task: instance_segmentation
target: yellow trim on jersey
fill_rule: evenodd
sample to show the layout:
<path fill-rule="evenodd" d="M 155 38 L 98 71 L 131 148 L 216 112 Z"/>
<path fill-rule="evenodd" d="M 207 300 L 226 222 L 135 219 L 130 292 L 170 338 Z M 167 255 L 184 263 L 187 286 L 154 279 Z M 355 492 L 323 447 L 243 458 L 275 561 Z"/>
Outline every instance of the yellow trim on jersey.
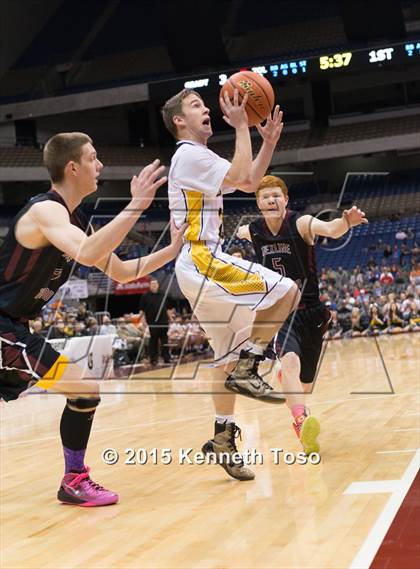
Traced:
<path fill-rule="evenodd" d="M 202 222 L 201 216 L 204 198 L 203 193 L 196 190 L 184 190 L 187 203 L 187 218 L 188 226 L 184 236 L 187 241 L 198 241 L 200 237 L 200 233 L 202 228 L 201 224 Z"/>
<path fill-rule="evenodd" d="M 47 389 L 51 388 L 60 380 L 70 361 L 65 355 L 60 355 L 56 361 L 52 366 L 46 373 L 35 385 L 42 388 Z"/>
<path fill-rule="evenodd" d="M 191 257 L 199 272 L 231 294 L 236 295 L 240 295 L 260 293 L 267 293 L 267 282 L 261 277 L 259 273 L 251 273 L 237 266 L 221 260 L 214 257 L 203 241 L 198 241 L 191 244 Z"/>

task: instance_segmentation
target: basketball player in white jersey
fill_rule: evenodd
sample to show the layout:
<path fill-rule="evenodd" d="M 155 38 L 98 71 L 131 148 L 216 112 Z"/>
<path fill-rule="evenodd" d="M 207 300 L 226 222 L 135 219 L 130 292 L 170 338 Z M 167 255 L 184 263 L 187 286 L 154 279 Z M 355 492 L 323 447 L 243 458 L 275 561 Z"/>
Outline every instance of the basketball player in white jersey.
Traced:
<path fill-rule="evenodd" d="M 184 235 L 185 243 L 176 263 L 176 274 L 179 285 L 208 337 L 214 352 L 213 393 L 216 415 L 214 438 L 203 445 L 203 452 L 227 453 L 231 458 L 219 462 L 230 476 L 240 480 L 254 479 L 254 472 L 232 459 L 232 454 L 237 453 L 235 438 L 241 433 L 234 420 L 234 396 L 231 392 L 271 403 L 283 403 L 285 398 L 264 381 L 258 373 L 258 365 L 264 358 L 263 353 L 272 336 L 299 302 L 299 289 L 293 281 L 259 265 L 225 254 L 222 250 L 223 237 L 221 233 L 223 206 L 223 195 L 239 189 L 248 193 L 255 191 L 269 164 L 282 130 L 282 114 L 277 106 L 264 127 L 257 127 L 264 141 L 257 156 L 253 161 L 250 133 L 245 109 L 247 97 L 239 104 L 236 89 L 233 102 L 226 94 L 220 102 L 225 121 L 236 130 L 235 151 L 231 164 L 207 148 L 207 142 L 212 133 L 210 114 L 199 93 L 185 89 L 165 103 L 162 112 L 165 125 L 177 140 L 177 149 L 172 159 L 168 180 L 169 205 L 176 225 L 188 222 L 188 227 Z"/>

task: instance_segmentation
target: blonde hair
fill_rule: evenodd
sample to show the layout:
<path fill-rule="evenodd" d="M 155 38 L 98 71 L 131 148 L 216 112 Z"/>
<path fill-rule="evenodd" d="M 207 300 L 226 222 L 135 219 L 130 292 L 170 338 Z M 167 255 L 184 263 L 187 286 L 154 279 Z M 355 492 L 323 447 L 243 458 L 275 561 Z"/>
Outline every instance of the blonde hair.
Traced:
<path fill-rule="evenodd" d="M 264 189 L 269 188 L 279 187 L 282 192 L 284 197 L 287 198 L 288 196 L 288 189 L 286 183 L 280 178 L 276 176 L 272 175 L 265 175 L 262 179 L 256 191 L 256 198 L 258 201 L 260 191 Z"/>
<path fill-rule="evenodd" d="M 173 120 L 175 115 L 183 115 L 182 108 L 182 103 L 184 99 L 190 95 L 197 95 L 201 99 L 202 99 L 201 95 L 195 91 L 190 89 L 184 89 L 178 93 L 165 102 L 165 103 L 161 110 L 162 117 L 165 125 L 168 131 L 177 139 L 177 128 Z"/>
<path fill-rule="evenodd" d="M 64 170 L 69 161 L 79 162 L 82 154 L 82 147 L 88 143 L 92 143 L 92 139 L 86 134 L 78 132 L 73 132 L 69 133 L 60 133 L 49 139 L 44 148 L 43 153 L 43 162 L 49 173 L 51 179 L 53 183 L 58 183 L 62 181 L 64 177 Z"/>

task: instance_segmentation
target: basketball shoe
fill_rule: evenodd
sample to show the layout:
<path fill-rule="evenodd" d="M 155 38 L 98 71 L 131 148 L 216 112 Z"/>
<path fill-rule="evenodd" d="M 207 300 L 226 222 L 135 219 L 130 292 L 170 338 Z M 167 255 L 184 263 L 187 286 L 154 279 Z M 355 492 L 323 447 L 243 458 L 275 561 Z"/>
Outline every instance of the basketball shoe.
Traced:
<path fill-rule="evenodd" d="M 86 507 L 110 505 L 118 502 L 118 495 L 110 490 L 107 490 L 92 480 L 89 475 L 90 468 L 85 465 L 85 470 L 80 473 L 67 473 L 63 478 L 59 489 L 57 495 L 58 500 L 66 504 L 72 504 Z"/>
<path fill-rule="evenodd" d="M 295 422 L 292 423 L 293 428 L 303 447 L 304 453 L 309 456 L 312 453 L 319 453 L 320 447 L 317 438 L 320 433 L 320 422 L 314 417 L 308 414 L 306 412 L 300 416 L 295 418 Z"/>
<path fill-rule="evenodd" d="M 215 453 L 216 463 L 222 466 L 229 475 L 234 478 L 241 481 L 252 480 L 255 478 L 255 474 L 249 469 L 245 467 L 243 461 L 240 457 L 236 444 L 235 439 L 241 436 L 241 429 L 233 423 L 219 423 L 215 421 L 215 433 L 214 438 L 206 442 L 202 447 L 202 451 L 206 456 L 210 453 Z"/>
<path fill-rule="evenodd" d="M 277 392 L 267 383 L 266 383 L 258 373 L 258 364 L 266 358 L 262 355 L 257 355 L 245 350 L 241 350 L 239 359 L 236 366 L 232 372 L 227 378 L 225 382 L 225 388 L 230 391 L 236 393 L 258 400 L 270 403 L 280 404 L 286 401 L 285 397 L 281 393 Z"/>

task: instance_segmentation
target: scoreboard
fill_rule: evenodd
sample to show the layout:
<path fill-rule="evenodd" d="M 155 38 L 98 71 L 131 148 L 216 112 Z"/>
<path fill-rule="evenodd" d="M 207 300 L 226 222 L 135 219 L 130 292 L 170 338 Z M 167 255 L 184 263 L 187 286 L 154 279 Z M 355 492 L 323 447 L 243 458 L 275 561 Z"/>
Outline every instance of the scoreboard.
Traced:
<path fill-rule="evenodd" d="M 396 67 L 414 62 L 420 62 L 420 40 L 380 47 L 359 49 L 351 51 L 347 50 L 328 53 L 315 57 L 276 61 L 256 66 L 234 68 L 218 73 L 210 73 L 149 83 L 150 97 L 154 98 L 169 97 L 186 87 L 201 92 L 217 92 L 230 75 L 238 71 L 247 69 L 259 73 L 267 78 L 274 85 L 295 78 L 320 78 L 324 76 L 332 76 L 352 71 L 361 72 L 371 69 Z"/>

